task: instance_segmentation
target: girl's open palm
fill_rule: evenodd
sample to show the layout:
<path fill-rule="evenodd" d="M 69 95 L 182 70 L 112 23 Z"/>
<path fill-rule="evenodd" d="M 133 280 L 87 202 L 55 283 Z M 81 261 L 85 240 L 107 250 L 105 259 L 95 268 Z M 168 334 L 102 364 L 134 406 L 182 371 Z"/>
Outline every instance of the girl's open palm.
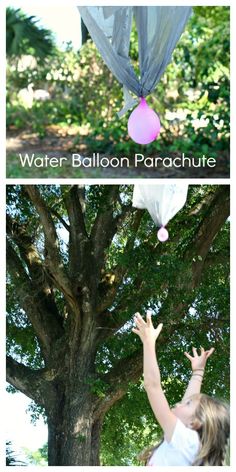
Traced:
<path fill-rule="evenodd" d="M 193 356 L 186 352 L 184 354 L 190 361 L 191 362 L 192 370 L 200 369 L 204 369 L 208 358 L 211 356 L 214 351 L 214 347 L 209 350 L 205 351 L 205 350 L 202 346 L 200 349 L 200 356 L 198 353 L 196 348 L 194 346 L 192 349 L 193 352 Z"/>
<path fill-rule="evenodd" d="M 156 329 L 154 327 L 152 323 L 151 314 L 147 312 L 146 319 L 146 323 L 140 314 L 136 313 L 134 316 L 134 320 L 137 328 L 133 328 L 132 331 L 139 336 L 143 343 L 144 342 L 155 342 L 159 335 L 161 331 L 163 325 L 159 324 Z"/>

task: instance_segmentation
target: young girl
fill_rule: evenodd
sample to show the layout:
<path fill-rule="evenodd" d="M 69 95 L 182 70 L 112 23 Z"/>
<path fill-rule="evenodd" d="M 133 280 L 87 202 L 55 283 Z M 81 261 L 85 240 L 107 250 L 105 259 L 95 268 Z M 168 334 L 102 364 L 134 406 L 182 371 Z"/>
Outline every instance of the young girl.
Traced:
<path fill-rule="evenodd" d="M 164 433 L 164 440 L 152 450 L 146 458 L 146 464 L 150 466 L 207 466 L 224 465 L 224 458 L 229 438 L 230 426 L 228 405 L 216 399 L 200 393 L 204 370 L 207 360 L 213 352 L 213 348 L 207 351 L 202 348 L 199 356 L 197 350 L 193 347 L 193 356 L 187 353 L 184 355 L 190 360 L 192 368 L 192 375 L 182 401 L 171 410 L 162 388 L 159 368 L 156 357 L 155 344 L 162 328 L 162 323 L 155 329 L 152 324 L 151 315 L 147 313 L 146 323 L 138 312 L 134 318 L 136 326 L 132 331 L 140 337 L 143 343 L 144 361 L 144 384 L 152 410 Z"/>

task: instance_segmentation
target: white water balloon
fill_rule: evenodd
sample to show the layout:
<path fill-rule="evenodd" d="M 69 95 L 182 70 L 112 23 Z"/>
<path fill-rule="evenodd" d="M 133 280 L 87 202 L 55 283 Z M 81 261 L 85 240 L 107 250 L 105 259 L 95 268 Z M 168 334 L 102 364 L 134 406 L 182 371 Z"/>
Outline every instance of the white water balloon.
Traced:
<path fill-rule="evenodd" d="M 162 226 L 158 231 L 157 234 L 158 239 L 160 242 L 164 242 L 168 240 L 169 236 L 169 234 L 166 228 Z"/>

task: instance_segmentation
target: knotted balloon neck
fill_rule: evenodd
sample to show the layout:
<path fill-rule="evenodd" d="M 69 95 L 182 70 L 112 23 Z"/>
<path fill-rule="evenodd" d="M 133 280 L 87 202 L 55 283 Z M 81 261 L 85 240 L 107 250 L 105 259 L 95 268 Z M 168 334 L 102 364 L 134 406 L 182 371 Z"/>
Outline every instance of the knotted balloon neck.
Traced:
<path fill-rule="evenodd" d="M 145 98 L 144 97 L 140 97 L 140 107 L 144 107 L 148 106 Z"/>

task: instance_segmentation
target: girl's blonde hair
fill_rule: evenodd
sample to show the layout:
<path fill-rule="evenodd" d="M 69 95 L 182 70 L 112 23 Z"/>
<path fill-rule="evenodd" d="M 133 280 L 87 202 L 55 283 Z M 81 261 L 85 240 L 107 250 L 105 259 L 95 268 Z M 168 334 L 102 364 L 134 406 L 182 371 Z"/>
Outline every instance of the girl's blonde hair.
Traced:
<path fill-rule="evenodd" d="M 198 466 L 222 466 L 224 462 L 229 442 L 230 428 L 230 424 L 229 405 L 222 401 L 204 394 L 199 394 L 199 403 L 195 411 L 195 415 L 197 427 L 196 428 L 199 435 L 201 445 L 199 453 L 194 461 L 193 465 Z"/>
<path fill-rule="evenodd" d="M 195 417 L 193 421 L 193 429 L 196 429 L 199 435 L 200 441 L 200 450 L 192 466 L 216 466 L 229 465 L 229 459 L 226 460 L 229 448 L 230 422 L 229 405 L 222 401 L 204 394 L 198 394 L 199 402 L 195 412 Z M 159 444 L 151 448 L 144 450 L 138 457 L 138 459 L 147 465 L 154 451 L 162 444 L 163 439 Z"/>

